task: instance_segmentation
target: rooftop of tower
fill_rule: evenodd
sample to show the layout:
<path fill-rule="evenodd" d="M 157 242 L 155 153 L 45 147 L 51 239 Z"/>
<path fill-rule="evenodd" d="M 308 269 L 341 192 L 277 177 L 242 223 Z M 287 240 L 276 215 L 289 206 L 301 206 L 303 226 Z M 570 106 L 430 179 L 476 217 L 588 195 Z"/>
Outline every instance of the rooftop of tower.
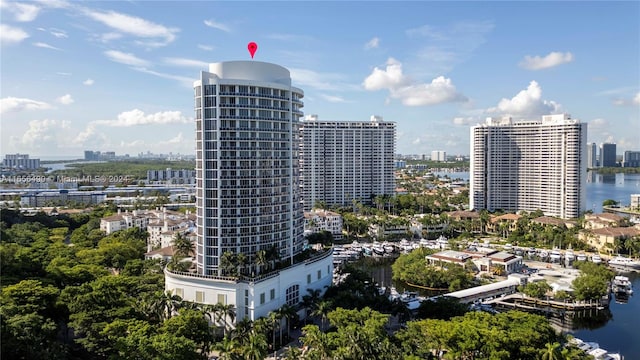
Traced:
<path fill-rule="evenodd" d="M 290 71 L 284 67 L 276 64 L 257 61 L 231 61 L 210 63 L 208 72 L 222 79 L 230 79 L 271 82 L 288 86 L 291 86 L 291 82 Z"/>

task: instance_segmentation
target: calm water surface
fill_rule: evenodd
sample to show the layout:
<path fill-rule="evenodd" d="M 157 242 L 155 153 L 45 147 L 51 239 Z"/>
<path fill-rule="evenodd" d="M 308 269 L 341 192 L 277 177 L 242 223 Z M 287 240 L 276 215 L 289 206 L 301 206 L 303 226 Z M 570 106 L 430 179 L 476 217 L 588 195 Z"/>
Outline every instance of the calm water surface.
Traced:
<path fill-rule="evenodd" d="M 575 329 L 568 332 L 582 340 L 596 342 L 603 348 L 611 352 L 618 352 L 623 355 L 625 359 L 640 359 L 640 273 L 626 273 L 632 281 L 636 294 L 629 297 L 627 303 L 618 303 L 612 299 L 610 305 L 611 318 L 607 321 L 599 324 L 591 324 L 589 328 Z M 620 202 L 624 205 L 628 205 L 630 201 L 630 195 L 640 193 L 640 174 L 625 174 L 601 175 L 589 173 L 586 190 L 587 208 L 597 213 L 602 212 L 602 202 L 607 199 L 612 199 Z M 392 281 L 391 266 L 382 266 L 374 269 L 368 269 L 372 277 L 382 286 L 394 286 L 401 292 L 405 289 L 404 285 Z M 468 181 L 469 173 L 446 173 L 452 179 L 460 178 Z M 445 173 L 437 173 L 439 175 L 445 175 Z"/>

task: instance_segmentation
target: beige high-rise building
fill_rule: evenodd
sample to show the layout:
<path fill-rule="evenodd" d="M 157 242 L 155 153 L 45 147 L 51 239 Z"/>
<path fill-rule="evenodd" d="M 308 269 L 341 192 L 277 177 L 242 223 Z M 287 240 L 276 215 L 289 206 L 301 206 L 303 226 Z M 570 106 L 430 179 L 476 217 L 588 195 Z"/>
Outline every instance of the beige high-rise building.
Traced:
<path fill-rule="evenodd" d="M 477 209 L 516 211 L 524 210 L 529 211 L 542 210 L 546 215 L 564 218 L 576 218 L 585 210 L 586 201 L 585 192 L 587 161 L 585 147 L 587 135 L 587 124 L 571 118 L 568 114 L 544 115 L 541 120 L 528 120 L 516 121 L 509 118 L 488 118 L 485 123 L 471 128 L 470 196 L 470 209 Z"/>
<path fill-rule="evenodd" d="M 301 125 L 302 147 L 302 161 L 301 168 L 304 210 L 308 211 L 313 208 L 318 201 L 330 206 L 351 206 L 354 199 L 363 203 L 371 204 L 374 197 L 378 195 L 393 195 L 395 190 L 394 164 L 396 126 L 395 122 L 388 122 L 377 116 L 372 116 L 370 121 L 320 121 L 316 115 L 306 116 Z"/>

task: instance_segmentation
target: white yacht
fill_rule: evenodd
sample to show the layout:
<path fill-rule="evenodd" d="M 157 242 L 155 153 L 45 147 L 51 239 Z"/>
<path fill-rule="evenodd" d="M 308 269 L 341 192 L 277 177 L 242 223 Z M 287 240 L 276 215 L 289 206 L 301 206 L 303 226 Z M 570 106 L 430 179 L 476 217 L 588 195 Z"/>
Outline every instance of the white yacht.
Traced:
<path fill-rule="evenodd" d="M 612 266 L 624 268 L 628 268 L 640 270 L 640 260 L 637 260 L 620 256 L 621 255 L 619 255 L 607 261 L 610 266 Z"/>
<path fill-rule="evenodd" d="M 598 264 L 602 263 L 602 258 L 598 255 L 596 254 L 591 257 L 591 261 L 596 264 Z"/>
<path fill-rule="evenodd" d="M 616 293 L 621 293 L 631 295 L 633 292 L 632 284 L 628 277 L 619 275 L 614 277 L 612 286 L 612 290 Z"/>
<path fill-rule="evenodd" d="M 561 257 L 561 253 L 557 250 L 552 250 L 549 254 L 550 261 L 553 262 L 560 261 Z"/>
<path fill-rule="evenodd" d="M 571 249 L 567 249 L 565 253 L 565 260 L 570 262 L 574 260 L 575 260 L 575 256 L 572 250 Z"/>

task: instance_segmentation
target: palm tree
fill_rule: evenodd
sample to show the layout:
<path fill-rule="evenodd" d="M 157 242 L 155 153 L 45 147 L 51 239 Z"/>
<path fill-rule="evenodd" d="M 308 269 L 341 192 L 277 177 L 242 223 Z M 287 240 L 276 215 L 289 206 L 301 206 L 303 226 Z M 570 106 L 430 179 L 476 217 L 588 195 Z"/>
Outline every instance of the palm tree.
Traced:
<path fill-rule="evenodd" d="M 293 346 L 289 346 L 286 351 L 286 355 L 285 359 L 288 360 L 297 360 L 302 358 L 302 350 L 297 347 Z"/>
<path fill-rule="evenodd" d="M 221 304 L 220 307 L 220 311 L 222 312 L 225 329 L 226 329 L 228 325 L 230 328 L 235 321 L 236 317 L 236 310 L 234 305 L 232 304 Z"/>
<path fill-rule="evenodd" d="M 321 317 L 321 323 L 323 332 L 325 330 L 326 330 L 325 324 L 328 313 L 332 310 L 333 303 L 329 300 L 320 300 L 316 305 L 312 315 Z"/>
<path fill-rule="evenodd" d="M 490 220 L 490 216 L 487 210 L 483 209 L 479 212 L 481 227 L 481 231 L 482 233 L 486 233 L 486 227 Z"/>
<path fill-rule="evenodd" d="M 239 277 L 242 273 L 247 263 L 247 255 L 243 253 L 240 253 L 236 255 L 236 258 L 237 274 Z"/>
<path fill-rule="evenodd" d="M 276 335 L 275 337 L 276 331 L 276 327 L 279 323 L 281 319 L 278 313 L 276 312 L 270 311 L 267 316 L 268 322 L 270 325 L 272 332 L 272 336 L 273 341 L 272 342 L 272 346 L 275 352 L 276 346 Z"/>
<path fill-rule="evenodd" d="M 305 325 L 309 314 L 309 309 L 313 309 L 320 298 L 321 290 L 319 289 L 310 289 L 310 288 L 306 291 L 310 294 L 302 296 L 302 304 L 305 309 Z"/>
<path fill-rule="evenodd" d="M 264 250 L 260 250 L 256 252 L 255 263 L 258 269 L 257 273 L 260 274 L 262 271 L 263 267 L 267 265 L 268 263 L 267 252 Z"/>
<path fill-rule="evenodd" d="M 541 350 L 540 359 L 543 360 L 560 360 L 563 358 L 560 349 L 561 345 L 557 342 L 553 342 L 555 343 L 546 343 L 546 348 L 543 350 Z"/>
<path fill-rule="evenodd" d="M 180 232 L 176 232 L 173 239 L 173 245 L 175 252 L 175 256 L 185 257 L 189 257 L 194 251 L 194 244 Z"/>
<path fill-rule="evenodd" d="M 266 357 L 268 348 L 266 339 L 263 333 L 251 332 L 249 336 L 248 340 L 246 344 L 242 349 L 242 354 L 246 360 L 262 360 Z"/>
<path fill-rule="evenodd" d="M 251 331 L 252 331 L 253 323 L 249 318 L 245 317 L 236 324 L 235 329 L 231 333 L 231 337 L 241 343 L 245 341 L 248 337 Z"/>
<path fill-rule="evenodd" d="M 239 350 L 240 350 L 239 343 L 235 339 L 224 337 L 222 341 L 215 343 L 214 350 L 218 351 L 219 357 L 220 360 L 238 360 L 242 359 L 242 357 Z"/>
<path fill-rule="evenodd" d="M 169 289 L 165 292 L 158 298 L 159 304 L 162 308 L 162 314 L 164 319 L 169 319 L 175 311 L 182 307 L 182 303 L 183 301 L 181 297 L 173 294 Z"/>
<path fill-rule="evenodd" d="M 288 338 L 290 335 L 290 331 L 291 321 L 298 318 L 298 314 L 295 308 L 287 304 L 284 304 L 279 310 L 280 313 L 285 320 L 286 320 L 287 334 Z"/>
<path fill-rule="evenodd" d="M 302 354 L 302 358 L 319 359 L 325 360 L 331 358 L 331 354 L 330 341 L 328 335 L 324 333 L 315 325 L 308 325 L 303 328 L 303 335 L 300 340 L 305 346 L 306 350 Z"/>
<path fill-rule="evenodd" d="M 236 256 L 233 252 L 229 251 L 227 251 L 222 254 L 220 261 L 220 266 L 222 270 L 225 275 L 229 275 L 232 272 L 235 267 L 235 256 Z"/>

